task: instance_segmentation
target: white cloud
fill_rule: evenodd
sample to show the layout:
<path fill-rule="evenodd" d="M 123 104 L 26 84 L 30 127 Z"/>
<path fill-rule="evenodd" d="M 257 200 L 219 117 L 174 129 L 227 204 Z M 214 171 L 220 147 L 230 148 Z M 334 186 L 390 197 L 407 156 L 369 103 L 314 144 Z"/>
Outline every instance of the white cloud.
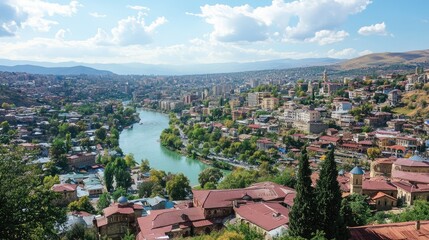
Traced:
<path fill-rule="evenodd" d="M 383 22 L 375 24 L 372 25 L 366 26 L 361 27 L 358 31 L 358 33 L 365 36 L 372 35 L 378 35 L 385 36 L 388 34 L 385 23 Z"/>
<path fill-rule="evenodd" d="M 320 45 L 324 45 L 331 44 L 337 42 L 343 41 L 345 38 L 349 36 L 349 35 L 347 32 L 343 31 L 336 31 L 326 30 L 322 30 L 317 32 L 316 32 L 314 37 L 307 39 L 306 40 L 306 41 L 311 42 L 315 42 L 319 44 Z"/>
<path fill-rule="evenodd" d="M 144 19 L 147 14 L 140 12 L 135 16 L 129 16 L 125 18 L 118 21 L 117 26 L 111 29 L 110 33 L 101 28 L 98 29 L 96 35 L 88 40 L 92 42 L 99 45 L 144 45 L 149 43 L 152 41 L 152 37 L 158 27 L 166 23 L 167 19 L 164 17 L 159 17 L 151 23 L 147 24 Z"/>
<path fill-rule="evenodd" d="M 373 52 L 369 50 L 365 50 L 358 53 L 359 56 L 369 55 L 367 54 L 372 54 Z"/>
<path fill-rule="evenodd" d="M 127 8 L 134 10 L 141 11 L 149 11 L 150 9 L 150 8 L 143 6 L 136 5 L 132 6 L 133 5 L 127 5 Z"/>
<path fill-rule="evenodd" d="M 123 45 L 144 44 L 151 42 L 151 36 L 155 29 L 161 25 L 166 23 L 167 21 L 165 17 L 159 17 L 153 22 L 148 25 L 145 23 L 144 18 L 145 15 L 142 13 L 140 11 L 137 17 L 131 16 L 125 19 L 120 20 L 117 26 L 111 30 L 112 36 L 112 41 L 117 44 Z"/>
<path fill-rule="evenodd" d="M 334 49 L 329 50 L 327 54 L 328 57 L 335 58 L 346 59 L 356 57 L 358 54 L 357 50 L 356 50 L 352 48 L 344 48 L 346 49 L 338 50 L 338 51 Z"/>
<path fill-rule="evenodd" d="M 108 15 L 97 13 L 99 12 L 93 12 L 89 13 L 89 15 L 95 18 L 104 18 Z"/>
<path fill-rule="evenodd" d="M 11 0 L 7 0 L 0 4 L 0 36 L 14 35 L 19 28 L 29 27 L 38 31 L 49 31 L 53 25 L 57 25 L 59 23 L 47 18 L 55 15 L 70 16 L 76 13 L 78 8 L 82 6 L 79 2 L 74 0 L 69 2 L 69 4 L 62 4 L 47 2 L 43 0 L 21 0 L 17 1 Z"/>
<path fill-rule="evenodd" d="M 326 34 L 323 30 L 334 32 L 335 30 L 337 35 L 345 32 L 336 30 L 347 20 L 349 15 L 355 14 L 365 10 L 366 6 L 372 2 L 369 0 L 326 0 L 322 1 L 304 0 L 297 0 L 286 3 L 282 0 L 272 0 L 271 5 L 254 8 L 249 5 L 244 5 L 232 7 L 224 4 L 206 5 L 200 7 L 201 13 L 193 15 L 203 18 L 208 23 L 213 26 L 213 30 L 210 35 L 212 39 L 225 42 L 246 41 L 251 42 L 265 40 L 274 37 L 275 39 L 279 32 L 286 41 L 304 41 L 316 37 L 317 33 L 322 34 Z M 327 36 L 331 39 L 324 41 L 324 44 L 341 39 L 341 36 Z M 291 20 L 297 19 L 296 24 Z M 321 42 L 315 40 L 312 42 Z"/>
<path fill-rule="evenodd" d="M 64 40 L 66 32 L 68 32 L 68 30 L 60 29 L 60 31 L 59 29 L 55 35 L 55 39 L 60 40 Z"/>

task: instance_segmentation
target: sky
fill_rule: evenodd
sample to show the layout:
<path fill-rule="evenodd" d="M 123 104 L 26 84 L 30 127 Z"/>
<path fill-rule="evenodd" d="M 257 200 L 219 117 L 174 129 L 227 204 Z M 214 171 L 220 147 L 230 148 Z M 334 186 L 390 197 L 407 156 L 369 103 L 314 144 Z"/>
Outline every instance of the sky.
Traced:
<path fill-rule="evenodd" d="M 296 59 L 329 57 L 334 58 L 351 58 L 375 52 L 400 52 L 414 50 L 428 49 L 429 37 L 429 1 L 425 0 L 257 0 L 212 1 L 208 0 L 51 0 L 0 0 L 0 58 L 5 59 L 53 62 L 116 63 L 172 64 L 176 65 L 206 63 L 247 62 L 288 58 Z"/>

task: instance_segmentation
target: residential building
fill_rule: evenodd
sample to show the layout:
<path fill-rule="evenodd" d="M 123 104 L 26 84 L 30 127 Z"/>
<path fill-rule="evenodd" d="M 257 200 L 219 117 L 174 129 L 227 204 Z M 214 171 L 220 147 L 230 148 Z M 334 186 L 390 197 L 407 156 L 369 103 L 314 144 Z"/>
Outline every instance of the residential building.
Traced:
<path fill-rule="evenodd" d="M 97 232 L 99 238 L 106 238 L 116 240 L 122 239 L 127 233 L 135 233 L 137 226 L 137 218 L 141 217 L 142 215 L 143 206 L 141 205 L 128 202 L 127 198 L 122 196 L 118 200 L 118 202 L 112 204 L 108 207 L 103 210 L 103 216 L 98 217 L 94 219 L 94 224 L 96 228 Z"/>

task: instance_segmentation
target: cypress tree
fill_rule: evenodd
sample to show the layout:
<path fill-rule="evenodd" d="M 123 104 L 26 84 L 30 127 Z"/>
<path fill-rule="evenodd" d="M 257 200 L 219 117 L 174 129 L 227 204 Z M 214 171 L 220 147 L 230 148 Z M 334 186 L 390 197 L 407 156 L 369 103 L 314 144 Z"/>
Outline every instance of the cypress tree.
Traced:
<path fill-rule="evenodd" d="M 340 189 L 337 179 L 338 174 L 334 157 L 334 148 L 332 145 L 324 161 L 321 165 L 322 168 L 320 172 L 320 176 L 316 188 L 316 197 L 319 215 L 318 217 L 319 221 L 319 230 L 324 231 L 326 239 L 347 239 L 347 236 L 343 236 L 344 230 L 343 231 L 344 225 L 340 214 L 341 202 L 342 201 Z"/>
<path fill-rule="evenodd" d="M 297 177 L 297 182 L 295 186 L 296 191 L 296 195 L 294 200 L 294 204 L 291 211 L 289 215 L 289 232 L 291 236 L 299 237 L 303 237 L 309 240 L 316 231 L 315 206 L 314 197 L 314 193 L 313 189 L 311 185 L 311 171 L 309 167 L 308 156 L 306 151 L 305 146 L 299 161 Z"/>

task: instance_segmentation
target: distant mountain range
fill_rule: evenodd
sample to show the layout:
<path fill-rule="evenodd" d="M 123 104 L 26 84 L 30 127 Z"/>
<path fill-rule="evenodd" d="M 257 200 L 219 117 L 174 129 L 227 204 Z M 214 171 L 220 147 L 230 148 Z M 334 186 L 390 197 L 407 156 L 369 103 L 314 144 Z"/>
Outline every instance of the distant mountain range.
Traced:
<path fill-rule="evenodd" d="M 371 68 L 381 68 L 390 66 L 395 65 L 417 65 L 423 67 L 429 67 L 429 50 L 420 50 L 416 51 L 412 51 L 399 53 L 392 53 L 388 52 L 384 53 L 375 53 L 344 61 L 336 65 L 338 67 L 342 70 L 360 69 Z"/>
<path fill-rule="evenodd" d="M 0 71 L 7 72 L 24 72 L 34 74 L 41 74 L 64 75 L 78 75 L 82 74 L 91 75 L 112 75 L 112 72 L 103 70 L 99 70 L 92 68 L 84 66 L 61 67 L 45 67 L 33 65 L 22 65 L 8 66 L 4 66 L 0 65 Z"/>
<path fill-rule="evenodd" d="M 36 74 L 75 75 L 83 74 L 92 75 L 109 75 L 113 74 L 132 75 L 179 75 L 200 74 L 223 73 L 253 71 L 277 69 L 286 69 L 303 67 L 326 66 L 333 70 L 345 71 L 359 69 L 380 69 L 390 67 L 400 69 L 396 66 L 409 66 L 418 65 L 422 67 L 429 68 L 429 50 L 420 50 L 400 53 L 375 53 L 348 60 L 341 59 L 325 58 L 287 59 L 238 63 L 237 62 L 225 63 L 183 65 L 162 65 L 135 63 L 113 64 L 97 64 L 73 62 L 50 63 L 46 62 L 21 61 L 0 59 L 0 71 L 15 72 L 24 72 Z"/>
<path fill-rule="evenodd" d="M 0 59 L 0 71 L 15 72 L 25 72 L 37 74 L 75 75 L 78 74 L 99 75 L 114 74 L 112 73 L 127 75 L 131 74 L 142 75 L 177 75 L 200 74 L 238 72 L 277 69 L 286 69 L 291 68 L 329 65 L 341 62 L 343 60 L 330 58 L 307 58 L 305 59 L 284 59 L 265 61 L 239 63 L 235 62 L 229 63 L 200 64 L 186 65 L 161 65 L 134 63 L 116 64 L 95 64 L 71 62 L 53 63 L 45 62 L 17 61 Z M 98 69 L 106 69 L 104 70 L 96 70 Z"/>

